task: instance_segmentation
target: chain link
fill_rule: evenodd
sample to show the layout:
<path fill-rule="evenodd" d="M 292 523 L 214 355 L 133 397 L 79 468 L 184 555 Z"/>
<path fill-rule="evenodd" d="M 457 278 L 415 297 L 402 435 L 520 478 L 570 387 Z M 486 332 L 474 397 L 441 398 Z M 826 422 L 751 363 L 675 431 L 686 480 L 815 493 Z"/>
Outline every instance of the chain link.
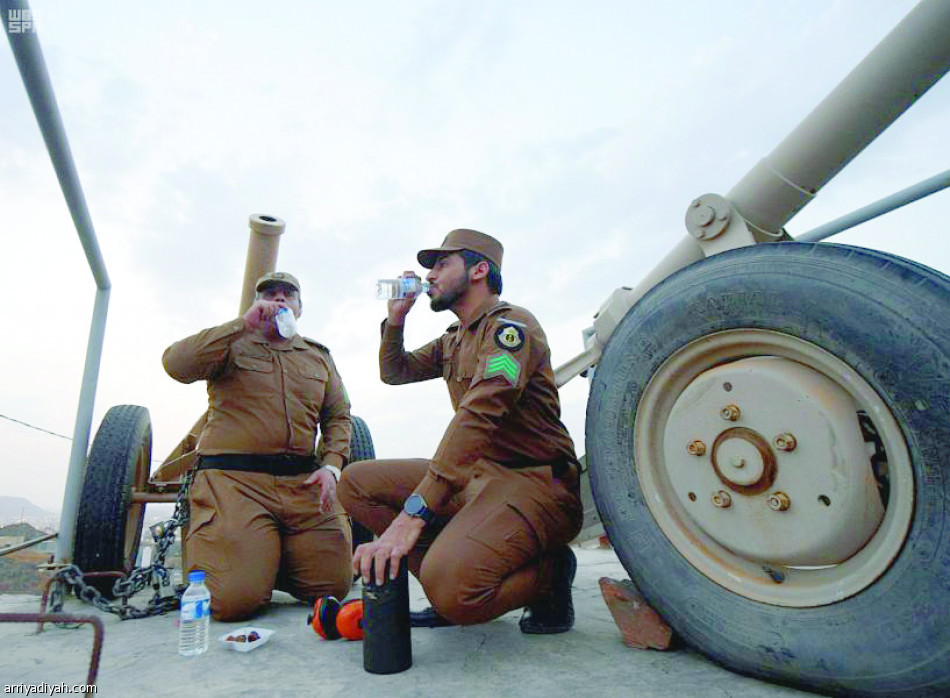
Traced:
<path fill-rule="evenodd" d="M 166 556 L 176 537 L 176 530 L 187 525 L 189 514 L 187 496 L 195 470 L 189 470 L 185 475 L 178 493 L 172 518 L 154 525 L 150 529 L 157 552 L 153 563 L 145 567 L 138 567 L 116 581 L 113 586 L 113 594 L 119 603 L 109 602 L 97 589 L 86 582 L 82 572 L 76 565 L 67 565 L 57 572 L 51 585 L 50 606 L 52 612 L 56 613 L 62 610 L 65 600 L 64 587 L 72 588 L 78 598 L 102 611 L 118 615 L 121 620 L 143 618 L 176 610 L 180 604 L 180 598 L 187 585 L 177 584 L 172 595 L 162 594 L 162 588 L 170 586 L 171 582 L 168 571 L 164 564 Z M 155 592 L 144 608 L 135 607 L 129 603 L 130 598 L 150 585 Z"/>

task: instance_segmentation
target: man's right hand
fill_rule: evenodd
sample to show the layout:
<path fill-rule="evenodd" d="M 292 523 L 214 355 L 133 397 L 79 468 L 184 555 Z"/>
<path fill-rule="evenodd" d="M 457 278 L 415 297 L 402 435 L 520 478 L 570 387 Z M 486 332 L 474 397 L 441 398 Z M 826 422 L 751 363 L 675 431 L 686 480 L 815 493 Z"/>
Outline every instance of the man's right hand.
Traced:
<path fill-rule="evenodd" d="M 255 331 L 263 325 L 266 321 L 271 320 L 275 317 L 278 311 L 282 306 L 276 302 L 260 299 L 255 301 L 243 316 L 244 325 L 247 331 Z"/>
<path fill-rule="evenodd" d="M 400 299 L 392 300 L 388 301 L 388 323 L 393 326 L 402 326 L 408 313 L 416 302 L 418 295 Z M 400 278 L 412 278 L 421 279 L 414 271 L 405 271 Z"/>
<path fill-rule="evenodd" d="M 358 546 L 353 555 L 353 571 L 362 577 L 364 584 L 373 583 L 380 587 L 385 581 L 385 573 L 388 567 L 390 579 L 395 579 L 398 573 L 400 560 L 407 555 L 417 543 L 425 524 L 422 519 L 411 517 L 401 511 L 383 534 L 373 541 Z M 370 572 L 374 572 L 374 579 L 370 579 Z"/>

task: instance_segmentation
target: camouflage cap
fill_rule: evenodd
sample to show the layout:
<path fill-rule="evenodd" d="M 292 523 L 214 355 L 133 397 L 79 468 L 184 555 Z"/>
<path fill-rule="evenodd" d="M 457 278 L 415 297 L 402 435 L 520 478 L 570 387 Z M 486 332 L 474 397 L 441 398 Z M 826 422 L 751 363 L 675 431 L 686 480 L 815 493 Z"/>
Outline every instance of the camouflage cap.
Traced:
<path fill-rule="evenodd" d="M 471 229 L 455 229 L 448 234 L 439 248 L 421 250 L 417 255 L 417 259 L 423 267 L 431 269 L 435 264 L 439 256 L 447 252 L 454 252 L 464 250 L 469 250 L 480 254 L 493 263 L 500 269 L 502 264 L 503 248 L 500 242 L 488 235 Z"/>
<path fill-rule="evenodd" d="M 300 285 L 298 280 L 292 275 L 287 272 L 267 272 L 258 279 L 255 285 L 255 289 L 258 293 L 266 286 L 280 283 L 288 285 L 294 288 L 300 294 Z"/>

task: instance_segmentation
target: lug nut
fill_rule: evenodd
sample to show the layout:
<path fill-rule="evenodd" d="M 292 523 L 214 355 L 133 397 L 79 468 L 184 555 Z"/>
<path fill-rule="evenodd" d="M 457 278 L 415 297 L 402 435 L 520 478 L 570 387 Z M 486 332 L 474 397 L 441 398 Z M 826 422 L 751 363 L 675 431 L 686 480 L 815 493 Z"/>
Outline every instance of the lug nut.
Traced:
<path fill-rule="evenodd" d="M 694 440 L 687 446 L 687 450 L 689 454 L 696 456 L 701 456 L 705 454 L 706 450 L 706 446 L 704 442 L 700 440 Z"/>
<path fill-rule="evenodd" d="M 789 452 L 793 451 L 797 447 L 797 442 L 794 436 L 788 432 L 777 435 L 773 440 L 773 444 L 778 450 Z"/>
<path fill-rule="evenodd" d="M 728 492 L 720 490 L 712 495 L 712 503 L 719 508 L 727 508 L 731 506 L 731 497 Z"/>
<path fill-rule="evenodd" d="M 722 418 L 728 421 L 736 421 L 739 419 L 741 412 L 739 408 L 735 405 L 728 405 L 722 409 L 720 413 Z"/>
<path fill-rule="evenodd" d="M 789 497 L 783 492 L 776 492 L 768 497 L 768 506 L 775 511 L 784 511 L 789 509 L 791 503 Z"/>

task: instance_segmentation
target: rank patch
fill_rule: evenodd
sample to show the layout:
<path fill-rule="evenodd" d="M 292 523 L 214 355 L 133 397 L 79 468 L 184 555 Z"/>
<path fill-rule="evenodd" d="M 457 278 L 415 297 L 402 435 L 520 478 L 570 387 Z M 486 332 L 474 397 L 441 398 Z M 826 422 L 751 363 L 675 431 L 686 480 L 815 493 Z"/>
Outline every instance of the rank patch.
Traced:
<path fill-rule="evenodd" d="M 521 368 L 520 363 L 508 354 L 498 354 L 487 359 L 483 378 L 487 379 L 496 375 L 502 375 L 513 385 L 517 384 Z"/>
<path fill-rule="evenodd" d="M 520 327 L 514 324 L 505 324 L 495 333 L 495 342 L 501 348 L 512 352 L 520 349 L 524 343 L 524 332 Z"/>

